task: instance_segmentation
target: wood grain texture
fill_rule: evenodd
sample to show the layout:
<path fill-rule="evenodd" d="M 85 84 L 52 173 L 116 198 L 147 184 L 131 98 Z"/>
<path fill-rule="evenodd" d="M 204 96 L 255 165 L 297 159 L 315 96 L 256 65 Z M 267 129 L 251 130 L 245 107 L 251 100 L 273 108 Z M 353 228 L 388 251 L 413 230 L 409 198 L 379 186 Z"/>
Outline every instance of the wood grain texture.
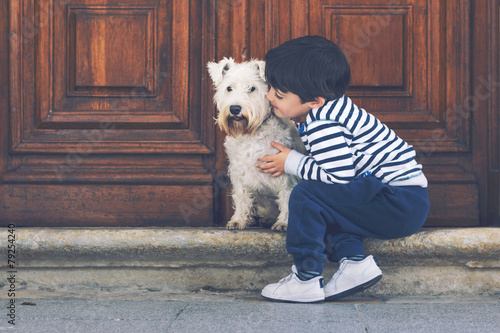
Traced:
<path fill-rule="evenodd" d="M 17 227 L 32 226 L 66 227 L 73 226 L 111 226 L 120 227 L 159 226 L 212 226 L 212 186 L 198 186 L 126 185 L 67 185 L 63 186 L 53 185 L 18 185 L 0 185 L 0 207 L 3 213 L 0 219 L 1 224 L 15 223 Z"/>

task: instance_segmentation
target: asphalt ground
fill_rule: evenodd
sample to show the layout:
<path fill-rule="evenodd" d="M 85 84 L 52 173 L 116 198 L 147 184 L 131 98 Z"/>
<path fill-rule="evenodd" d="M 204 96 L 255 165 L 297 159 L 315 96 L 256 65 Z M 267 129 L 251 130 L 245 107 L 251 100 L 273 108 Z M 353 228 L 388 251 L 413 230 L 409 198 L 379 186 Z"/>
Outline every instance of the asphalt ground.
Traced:
<path fill-rule="evenodd" d="M 188 294 L 170 294 L 155 290 L 113 292 L 97 291 L 59 293 L 55 292 L 20 290 L 14 298 L 9 298 L 7 292 L 2 292 L 3 312 L 0 321 L 0 331 L 10 331 L 39 333 L 46 332 L 184 332 L 364 332 L 482 332 L 490 333 L 500 332 L 500 297 L 413 297 L 371 298 L 356 294 L 341 301 L 306 304 L 270 302 L 255 294 L 233 294 L 204 291 Z M 11 306 L 14 299 L 15 308 Z"/>

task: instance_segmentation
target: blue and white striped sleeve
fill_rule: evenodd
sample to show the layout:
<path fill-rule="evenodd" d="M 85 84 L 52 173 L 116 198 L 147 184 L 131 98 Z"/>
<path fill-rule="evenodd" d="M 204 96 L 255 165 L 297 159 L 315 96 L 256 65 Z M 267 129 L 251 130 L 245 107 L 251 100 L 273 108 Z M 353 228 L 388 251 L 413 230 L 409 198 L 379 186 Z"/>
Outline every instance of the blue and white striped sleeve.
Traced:
<path fill-rule="evenodd" d="M 291 152 L 287 158 L 285 165 L 285 172 L 295 175 L 305 180 L 314 180 L 326 183 L 347 183 L 354 179 L 355 173 L 351 151 L 347 143 L 345 134 L 342 126 L 335 122 L 331 121 L 315 121 L 308 124 L 307 133 L 310 150 L 310 156 L 306 156 L 294 151 Z"/>

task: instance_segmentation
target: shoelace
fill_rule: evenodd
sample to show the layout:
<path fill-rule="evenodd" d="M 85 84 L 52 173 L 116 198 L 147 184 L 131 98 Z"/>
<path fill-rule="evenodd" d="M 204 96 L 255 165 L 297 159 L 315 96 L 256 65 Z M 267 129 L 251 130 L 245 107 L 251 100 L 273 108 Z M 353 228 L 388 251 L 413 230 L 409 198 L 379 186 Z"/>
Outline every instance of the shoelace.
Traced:
<path fill-rule="evenodd" d="M 279 282 L 281 284 L 285 283 L 292 279 L 292 278 L 295 273 L 292 273 L 287 276 L 281 279 Z"/>
<path fill-rule="evenodd" d="M 289 281 L 289 279 L 290 281 L 295 273 L 296 276 L 297 272 L 297 269 L 295 265 L 292 265 L 291 270 L 292 268 L 292 273 L 285 277 L 280 280 L 279 283 L 282 284 Z"/>
<path fill-rule="evenodd" d="M 347 264 L 347 260 L 346 259 L 342 259 L 341 263 L 340 264 L 339 268 L 332 278 L 332 281 L 335 281 L 337 277 L 341 274 L 342 274 L 342 272 L 344 268 Z"/>

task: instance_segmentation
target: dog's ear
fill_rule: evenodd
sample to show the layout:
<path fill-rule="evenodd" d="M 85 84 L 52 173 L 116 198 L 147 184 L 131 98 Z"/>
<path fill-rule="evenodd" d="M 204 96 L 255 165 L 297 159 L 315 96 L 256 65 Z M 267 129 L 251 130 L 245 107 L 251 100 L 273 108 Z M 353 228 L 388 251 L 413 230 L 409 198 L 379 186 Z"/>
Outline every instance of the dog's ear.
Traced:
<path fill-rule="evenodd" d="M 207 65 L 208 70 L 211 78 L 215 86 L 219 85 L 222 80 L 223 80 L 224 76 L 232 65 L 234 64 L 234 59 L 232 58 L 228 58 L 224 57 L 222 60 L 217 63 L 213 62 L 209 62 Z"/>
<path fill-rule="evenodd" d="M 265 61 L 259 60 L 254 60 L 256 66 L 260 77 L 262 80 L 266 81 L 265 74 Z"/>

